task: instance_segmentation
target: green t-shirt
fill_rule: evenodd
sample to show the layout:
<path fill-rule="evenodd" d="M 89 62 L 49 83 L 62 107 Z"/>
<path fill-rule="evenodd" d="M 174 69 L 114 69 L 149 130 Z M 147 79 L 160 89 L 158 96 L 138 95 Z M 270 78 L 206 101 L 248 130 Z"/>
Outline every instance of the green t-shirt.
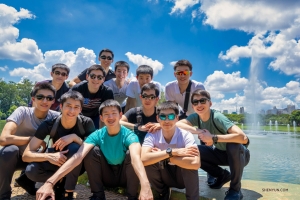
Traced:
<path fill-rule="evenodd" d="M 121 164 L 124 160 L 126 155 L 126 152 L 131 144 L 134 143 L 139 143 L 139 140 L 136 134 L 135 134 L 129 129 L 123 126 L 122 125 L 120 131 L 117 135 L 111 136 L 108 133 L 106 125 L 105 127 L 95 131 L 86 138 L 85 142 L 89 144 L 92 144 L 99 147 L 108 162 L 108 164 L 115 165 Z"/>
<path fill-rule="evenodd" d="M 200 117 L 200 127 L 198 127 L 198 117 L 199 117 L 197 113 L 194 113 L 188 116 L 186 120 L 188 120 L 192 125 L 197 127 L 201 129 L 206 129 L 212 134 L 220 135 L 223 134 L 228 134 L 227 131 L 230 128 L 234 125 L 233 122 L 228 119 L 228 118 L 218 111 L 211 109 L 210 116 L 210 117 L 207 121 L 203 122 Z M 217 144 L 214 144 L 216 148 L 217 148 L 220 150 L 226 151 L 226 143 L 222 143 L 218 142 Z M 213 123 L 212 115 L 213 115 L 215 124 L 218 128 L 219 129 L 216 128 Z M 222 131 L 223 132 L 219 132 L 218 129 Z"/>

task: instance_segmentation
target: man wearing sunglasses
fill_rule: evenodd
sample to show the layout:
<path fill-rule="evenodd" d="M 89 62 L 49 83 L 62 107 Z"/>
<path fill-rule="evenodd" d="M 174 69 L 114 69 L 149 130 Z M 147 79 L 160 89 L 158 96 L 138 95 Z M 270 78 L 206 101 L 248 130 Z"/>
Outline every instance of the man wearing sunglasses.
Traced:
<path fill-rule="evenodd" d="M 36 105 L 33 107 L 28 107 L 20 106 L 9 116 L 0 136 L 0 145 L 4 147 L 0 151 L 0 199 L 10 199 L 12 193 L 10 185 L 12 180 L 13 174 L 16 170 L 24 170 L 28 163 L 22 161 L 22 155 L 27 145 L 34 135 L 39 125 L 45 120 L 52 119 L 58 116 L 58 112 L 50 110 L 51 105 L 55 102 L 55 87 L 49 83 L 41 83 L 33 88 L 32 93 L 32 102 Z M 30 194 L 34 195 L 36 191 L 34 182 L 27 178 L 26 174 L 22 174 L 16 181 L 22 187 Z"/>
<path fill-rule="evenodd" d="M 100 63 L 100 65 L 104 68 L 106 76 L 104 81 L 107 81 L 111 79 L 116 77 L 114 71 L 110 69 L 110 65 L 112 64 L 114 57 L 114 53 L 109 49 L 104 49 L 100 51 L 98 59 Z M 72 80 L 70 81 L 69 86 L 72 87 L 76 84 L 77 84 L 85 80 L 87 80 L 86 77 L 87 72 L 88 68 L 84 69 L 79 75 Z"/>
<path fill-rule="evenodd" d="M 50 109 L 52 110 L 59 111 L 60 99 L 61 96 L 68 91 L 69 91 L 69 88 L 65 81 L 68 79 L 68 76 L 70 72 L 70 68 L 66 65 L 61 63 L 57 63 L 52 66 L 51 74 L 52 80 L 47 80 L 35 83 L 38 85 L 45 82 L 51 83 L 55 88 L 56 90 L 55 101 L 52 105 Z M 31 102 L 27 105 L 30 107 L 34 106 L 32 101 L 29 101 Z"/>
<path fill-rule="evenodd" d="M 62 96 L 60 105 L 61 115 L 57 118 L 45 121 L 39 126 L 34 136 L 29 143 L 23 155 L 23 161 L 29 163 L 26 168 L 25 172 L 28 178 L 36 182 L 44 182 L 58 170 L 63 164 L 68 159 L 74 154 L 76 153 L 85 138 L 95 131 L 94 125 L 91 119 L 82 115 L 79 115 L 82 109 L 83 101 L 82 95 L 76 91 L 69 91 Z M 79 174 L 83 173 L 82 164 L 80 164 L 66 175 L 62 182 L 56 185 L 55 198 L 59 200 L 73 200 L 73 194 Z M 36 150 L 44 141 L 48 134 L 50 136 L 52 131 L 56 131 L 51 138 L 53 142 L 52 148 L 48 148 L 49 151 L 45 153 L 36 152 Z M 55 126 L 57 130 L 52 130 Z"/>
<path fill-rule="evenodd" d="M 160 125 L 157 120 L 156 115 L 156 106 L 158 102 L 159 98 L 159 96 L 158 98 L 160 92 L 157 86 L 153 83 L 148 83 L 144 85 L 143 85 L 141 89 L 141 93 L 139 98 L 141 99 L 142 105 L 141 107 L 132 108 L 125 113 L 122 117 L 120 123 L 126 127 L 133 130 L 138 137 L 141 144 L 143 143 L 145 136 L 148 132 L 154 132 L 159 129 L 160 129 Z"/>
<path fill-rule="evenodd" d="M 239 127 L 235 125 L 225 116 L 221 113 L 215 110 L 210 108 L 212 105 L 210 94 L 204 90 L 195 90 L 191 97 L 191 102 L 196 113 L 191 114 L 187 118 L 182 120 L 177 123 L 177 126 L 198 135 L 198 137 L 207 145 L 199 145 L 198 147 L 201 154 L 201 168 L 216 178 L 215 182 L 209 185 L 210 188 L 215 189 L 219 189 L 226 183 L 230 181 L 230 188 L 226 193 L 225 200 L 239 200 L 243 198 L 243 194 L 241 192 L 241 180 L 244 168 L 248 163 L 250 159 L 250 152 L 246 147 L 249 143 L 249 139 Z M 219 165 L 224 166 L 229 166 L 230 172 L 220 167 Z"/>
<path fill-rule="evenodd" d="M 174 75 L 176 78 L 176 80 L 171 82 L 167 83 L 165 89 L 165 96 L 166 100 L 171 101 L 173 101 L 179 104 L 182 109 L 185 109 L 185 100 L 188 87 L 190 83 L 190 90 L 189 94 L 190 96 L 195 89 L 200 89 L 204 90 L 205 89 L 202 83 L 190 79 L 193 73 L 192 72 L 192 64 L 187 60 L 178 60 L 174 66 Z M 194 112 L 191 105 L 189 100 L 187 100 L 187 106 L 186 110 L 184 110 L 184 112 L 187 116 Z"/>
<path fill-rule="evenodd" d="M 100 65 L 95 64 L 88 68 L 86 76 L 86 81 L 84 81 L 80 83 L 75 85 L 71 90 L 77 91 L 81 93 L 84 98 L 84 101 L 82 110 L 82 114 L 85 116 L 90 117 L 93 121 L 96 128 L 97 130 L 100 126 L 100 120 L 98 110 L 102 102 L 103 102 L 108 99 L 114 99 L 113 93 L 112 89 L 104 85 L 103 84 L 103 83 L 105 79 L 106 73 L 102 66 Z"/>
<path fill-rule="evenodd" d="M 178 120 L 178 115 L 179 111 L 178 107 L 174 102 L 168 101 L 160 104 L 157 108 L 157 119 L 162 129 L 152 133 L 148 133 L 145 138 L 142 148 L 141 158 L 145 167 L 147 175 L 152 187 L 159 193 L 159 199 L 163 199 L 165 200 L 169 199 L 170 193 L 169 187 L 174 187 L 182 189 L 186 187 L 186 199 L 193 200 L 199 200 L 199 188 L 198 169 L 200 166 L 200 157 L 198 149 L 193 136 L 190 132 L 177 128 L 176 123 Z"/>

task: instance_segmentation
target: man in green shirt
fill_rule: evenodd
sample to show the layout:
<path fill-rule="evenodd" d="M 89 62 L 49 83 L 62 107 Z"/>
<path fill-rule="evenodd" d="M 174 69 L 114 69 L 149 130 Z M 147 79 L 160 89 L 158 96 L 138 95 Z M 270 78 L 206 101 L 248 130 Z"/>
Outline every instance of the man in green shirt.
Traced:
<path fill-rule="evenodd" d="M 201 168 L 216 178 L 215 182 L 209 185 L 210 188 L 215 189 L 219 189 L 227 182 L 231 181 L 229 190 L 226 193 L 225 200 L 229 200 L 242 199 L 243 197 L 241 190 L 241 180 L 244 168 L 248 163 L 250 159 L 250 154 L 248 149 L 242 144 L 249 144 L 249 139 L 239 127 L 235 125 L 225 116 L 219 112 L 210 108 L 212 104 L 210 95 L 207 91 L 198 89 L 199 90 L 194 91 L 191 97 L 192 106 L 195 112 L 187 117 L 187 118 L 177 122 L 177 126 L 198 135 L 198 138 L 202 140 L 206 145 L 199 145 L 198 147 L 200 152 L 201 164 Z M 230 172 L 225 169 L 223 169 L 218 165 L 229 166 Z"/>
<path fill-rule="evenodd" d="M 99 109 L 100 119 L 106 126 L 96 131 L 89 135 L 76 154 L 63 164 L 55 174 L 47 180 L 43 186 L 37 191 L 36 198 L 44 200 L 49 196 L 54 197 L 53 189 L 53 185 L 61 179 L 61 178 L 84 160 L 84 165 L 87 172 L 92 194 L 93 192 L 92 200 L 105 199 L 104 186 L 112 187 L 123 186 L 127 187 L 127 195 L 128 199 L 138 199 L 138 187 L 141 186 L 139 198 L 144 200 L 153 199 L 152 191 L 142 162 L 140 157 L 141 153 L 141 146 L 137 136 L 130 130 L 125 127 L 120 125 L 119 121 L 122 115 L 121 108 L 118 102 L 114 100 L 106 100 L 101 105 Z"/>

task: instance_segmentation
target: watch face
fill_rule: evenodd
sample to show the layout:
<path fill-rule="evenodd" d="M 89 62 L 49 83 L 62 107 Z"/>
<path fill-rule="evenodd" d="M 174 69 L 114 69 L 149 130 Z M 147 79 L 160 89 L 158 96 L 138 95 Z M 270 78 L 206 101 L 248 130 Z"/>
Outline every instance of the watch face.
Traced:
<path fill-rule="evenodd" d="M 171 148 L 167 148 L 166 151 L 167 153 L 171 153 L 172 151 L 172 149 Z"/>

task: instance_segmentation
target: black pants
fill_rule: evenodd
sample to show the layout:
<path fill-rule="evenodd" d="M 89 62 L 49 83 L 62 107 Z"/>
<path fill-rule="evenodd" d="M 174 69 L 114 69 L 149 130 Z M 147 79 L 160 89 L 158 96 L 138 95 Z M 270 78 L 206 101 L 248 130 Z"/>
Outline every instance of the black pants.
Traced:
<path fill-rule="evenodd" d="M 226 152 L 213 147 L 201 145 L 198 146 L 200 152 L 201 164 L 201 169 L 207 172 L 211 175 L 215 177 L 220 177 L 223 173 L 223 169 L 218 165 L 225 166 L 229 166 L 231 174 L 231 180 L 230 187 L 238 192 L 241 188 L 241 180 L 243 172 L 244 167 L 249 163 L 250 158 L 250 154 L 249 150 L 242 145 L 237 143 L 226 143 Z"/>
<path fill-rule="evenodd" d="M 186 198 L 189 200 L 199 200 L 199 186 L 198 171 L 196 170 L 185 169 L 174 165 L 170 165 L 165 162 L 167 161 L 161 161 L 157 163 L 152 165 L 150 165 L 145 167 L 147 174 L 147 176 L 150 182 L 152 187 L 160 194 L 165 193 L 171 187 L 175 187 L 181 189 L 186 188 Z"/>
<path fill-rule="evenodd" d="M 23 162 L 22 160 L 22 156 L 19 150 L 19 147 L 15 145 L 7 145 L 9 146 L 4 146 L 0 151 L 0 199 L 5 198 L 10 198 L 12 192 L 11 191 L 11 186 L 10 186 L 14 172 L 17 170 L 21 170 L 25 169 L 28 163 Z"/>
<path fill-rule="evenodd" d="M 44 182 L 54 174 L 59 168 L 59 166 L 53 164 L 47 161 L 45 162 L 35 162 L 29 163 L 27 167 L 25 172 L 27 176 L 27 177 L 36 182 Z M 74 190 L 76 186 L 78 177 L 81 173 L 83 173 L 82 167 L 82 163 L 81 163 L 66 175 L 66 179 L 65 186 L 64 185 L 65 190 Z M 76 143 L 72 143 L 70 144 L 63 149 L 66 150 L 70 150 L 65 155 L 68 159 L 74 155 L 78 150 L 80 147 L 80 145 Z"/>
<path fill-rule="evenodd" d="M 101 150 L 95 146 L 87 155 L 84 159 L 84 165 L 88 175 L 90 187 L 91 187 L 91 192 L 101 198 L 105 199 L 104 187 L 116 187 L 120 186 L 123 187 L 127 187 L 127 195 L 128 199 L 138 199 L 138 194 L 139 180 L 132 166 L 129 151 L 127 151 L 126 157 L 122 164 L 118 165 L 110 165 L 107 161 Z"/>

